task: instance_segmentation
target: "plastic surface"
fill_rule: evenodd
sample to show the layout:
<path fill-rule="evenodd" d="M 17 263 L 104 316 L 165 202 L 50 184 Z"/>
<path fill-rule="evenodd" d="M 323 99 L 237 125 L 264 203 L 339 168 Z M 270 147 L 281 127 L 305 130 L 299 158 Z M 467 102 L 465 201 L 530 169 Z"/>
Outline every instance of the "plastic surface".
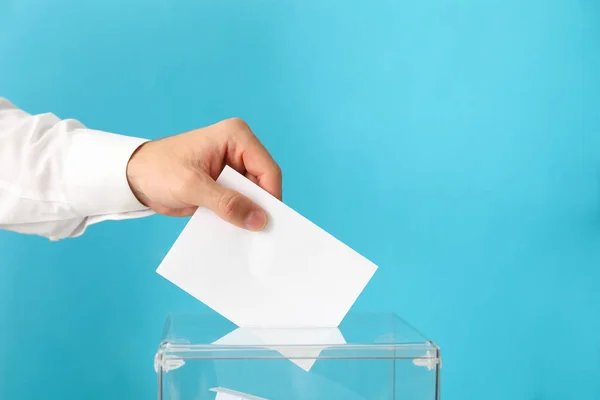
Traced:
<path fill-rule="evenodd" d="M 216 314 L 175 314 L 168 317 L 160 346 L 155 358 L 155 368 L 158 374 L 158 400 L 202 400 L 219 398 L 219 393 L 237 393 L 238 398 L 261 398 L 273 400 L 336 400 L 406 399 L 423 400 L 439 400 L 439 379 L 441 363 L 439 347 L 399 317 L 389 314 L 354 313 L 350 312 L 338 329 L 324 328 L 298 329 L 241 329 Z"/>

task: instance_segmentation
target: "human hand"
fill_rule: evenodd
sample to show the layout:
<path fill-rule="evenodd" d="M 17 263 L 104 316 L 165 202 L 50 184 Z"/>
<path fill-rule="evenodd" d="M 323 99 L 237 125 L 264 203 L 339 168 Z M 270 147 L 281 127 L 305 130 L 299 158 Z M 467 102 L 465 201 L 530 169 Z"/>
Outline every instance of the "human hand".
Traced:
<path fill-rule="evenodd" d="M 225 220 L 240 227 L 254 231 L 261 231 L 267 223 L 267 215 L 261 208 L 246 197 L 235 191 L 219 185 L 215 181 L 226 164 L 244 175 L 277 198 L 282 199 L 282 177 L 280 168 L 250 129 L 241 119 L 235 118 L 222 121 L 210 126 L 162 139 L 145 143 L 134 152 L 127 166 L 127 178 L 133 192 L 140 202 L 158 213 L 171 216 L 188 216 L 193 214 L 198 207 L 206 207 Z"/>

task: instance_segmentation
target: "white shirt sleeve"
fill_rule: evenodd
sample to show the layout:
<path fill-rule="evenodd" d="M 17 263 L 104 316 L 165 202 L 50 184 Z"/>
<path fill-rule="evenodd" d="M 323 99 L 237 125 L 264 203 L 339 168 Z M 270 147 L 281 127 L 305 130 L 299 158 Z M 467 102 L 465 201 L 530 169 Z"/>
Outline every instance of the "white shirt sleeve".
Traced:
<path fill-rule="evenodd" d="M 5 99 L 0 98 L 0 228 L 24 233 L 44 236 L 54 240 L 82 235 L 88 226 L 102 221 L 139 217 L 153 214 L 135 198 L 129 186 L 126 175 L 126 167 L 133 152 L 147 140 L 88 129 L 76 120 L 61 120 L 52 114 L 31 115 L 19 109 Z"/>

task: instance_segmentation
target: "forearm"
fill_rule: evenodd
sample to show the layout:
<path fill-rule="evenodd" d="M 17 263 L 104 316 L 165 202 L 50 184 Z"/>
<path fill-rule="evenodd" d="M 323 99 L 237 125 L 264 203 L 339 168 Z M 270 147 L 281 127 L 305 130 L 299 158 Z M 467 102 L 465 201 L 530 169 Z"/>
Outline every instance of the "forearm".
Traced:
<path fill-rule="evenodd" d="M 75 120 L 61 120 L 52 114 L 30 115 L 0 97 L 0 228 L 57 239 L 81 235 L 89 225 L 108 219 L 121 219 L 147 215 L 151 212 L 137 200 L 131 191 L 127 182 L 126 171 L 128 161 L 131 155 L 144 140 L 88 129 Z"/>

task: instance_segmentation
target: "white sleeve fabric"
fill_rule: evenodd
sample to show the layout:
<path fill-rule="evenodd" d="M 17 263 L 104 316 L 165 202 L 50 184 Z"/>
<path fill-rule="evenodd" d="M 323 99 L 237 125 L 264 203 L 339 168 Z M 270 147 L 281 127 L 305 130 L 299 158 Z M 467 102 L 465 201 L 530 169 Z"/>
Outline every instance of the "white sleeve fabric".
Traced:
<path fill-rule="evenodd" d="M 153 213 L 139 202 L 130 189 L 126 175 L 127 164 L 132 154 L 145 140 L 86 128 L 76 120 L 61 120 L 52 114 L 31 115 L 21 110 L 5 99 L 0 98 L 0 228 L 28 234 L 35 234 L 54 240 L 79 236 L 91 225 L 103 221 L 142 217 Z"/>

